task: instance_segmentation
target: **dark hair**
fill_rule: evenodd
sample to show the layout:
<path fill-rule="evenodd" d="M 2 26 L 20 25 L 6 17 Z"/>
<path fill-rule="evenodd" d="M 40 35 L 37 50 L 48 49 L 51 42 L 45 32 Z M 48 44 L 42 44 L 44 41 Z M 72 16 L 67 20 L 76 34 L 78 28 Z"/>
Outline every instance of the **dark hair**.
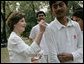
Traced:
<path fill-rule="evenodd" d="M 42 11 L 38 11 L 40 12 L 37 12 L 36 16 L 37 18 L 39 14 L 43 13 L 45 17 L 47 15 Z"/>
<path fill-rule="evenodd" d="M 53 4 L 57 2 L 58 1 L 53 0 L 55 1 L 51 0 L 53 1 L 49 1 L 50 8 L 52 5 Z M 62 1 L 67 5 L 68 5 L 68 1 Z"/>
<path fill-rule="evenodd" d="M 14 29 L 14 24 L 18 23 L 20 19 L 21 19 L 26 16 L 25 15 L 25 14 L 20 12 L 14 11 L 16 12 L 12 12 L 8 17 L 6 22 L 11 31 L 15 30 Z"/>
<path fill-rule="evenodd" d="M 76 11 L 80 10 L 84 10 L 83 9 L 82 7 L 78 7 L 76 10 Z"/>
<path fill-rule="evenodd" d="M 81 18 L 83 21 L 83 9 L 79 9 L 81 10 L 77 10 L 77 11 L 73 13 L 73 17 L 74 16 Z"/>

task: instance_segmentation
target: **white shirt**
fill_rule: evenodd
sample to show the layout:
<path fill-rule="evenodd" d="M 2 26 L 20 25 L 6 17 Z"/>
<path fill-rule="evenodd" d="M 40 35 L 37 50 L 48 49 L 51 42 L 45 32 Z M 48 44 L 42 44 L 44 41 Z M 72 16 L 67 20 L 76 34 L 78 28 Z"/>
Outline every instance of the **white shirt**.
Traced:
<path fill-rule="evenodd" d="M 83 35 L 83 30 L 82 32 L 82 37 Z"/>
<path fill-rule="evenodd" d="M 36 44 L 38 43 L 34 42 L 30 45 L 32 46 L 28 46 L 15 32 L 12 32 L 10 35 L 9 39 L 8 40 L 8 47 L 7 47 L 9 52 L 10 60 L 11 63 L 31 63 L 31 58 L 30 57 L 34 56 L 42 49 Z"/>
<path fill-rule="evenodd" d="M 69 19 L 69 21 L 67 25 L 67 26 L 62 25 L 55 17 L 55 20 L 50 23 L 46 28 L 44 35 L 45 35 L 45 39 L 47 43 L 49 51 L 49 56 L 48 54 L 49 58 L 49 62 L 52 63 L 60 63 L 59 59 L 57 58 L 57 54 L 61 53 L 65 53 L 63 52 L 67 53 L 71 53 L 73 56 L 73 61 L 69 61 L 64 63 L 78 63 L 83 62 L 83 38 L 82 37 L 80 28 L 77 22 L 75 22 Z"/>
<path fill-rule="evenodd" d="M 29 39 L 30 38 L 34 40 L 39 31 L 40 27 L 39 29 L 39 24 L 37 24 L 37 25 L 33 27 L 30 33 Z M 44 35 L 43 35 L 40 45 L 41 49 L 43 50 L 43 54 L 46 55 L 48 55 L 48 49 L 46 44 Z"/>

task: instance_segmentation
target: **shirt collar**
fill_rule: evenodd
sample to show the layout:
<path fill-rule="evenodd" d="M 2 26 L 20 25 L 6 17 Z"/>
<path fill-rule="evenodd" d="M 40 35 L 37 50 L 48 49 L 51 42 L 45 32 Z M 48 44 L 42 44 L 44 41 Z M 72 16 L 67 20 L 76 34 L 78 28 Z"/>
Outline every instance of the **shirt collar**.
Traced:
<path fill-rule="evenodd" d="M 55 20 L 54 20 L 56 24 L 56 26 L 58 29 L 59 30 L 64 27 L 66 27 L 66 26 L 61 24 L 57 19 L 56 17 Z M 69 27 L 73 25 L 73 24 L 70 18 L 68 18 L 68 21 L 67 26 Z"/>

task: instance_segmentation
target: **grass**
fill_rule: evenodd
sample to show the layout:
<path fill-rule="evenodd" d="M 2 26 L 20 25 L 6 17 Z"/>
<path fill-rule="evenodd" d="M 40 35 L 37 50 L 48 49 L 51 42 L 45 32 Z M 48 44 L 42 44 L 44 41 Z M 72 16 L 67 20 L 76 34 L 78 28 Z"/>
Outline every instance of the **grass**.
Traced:
<path fill-rule="evenodd" d="M 7 47 L 3 47 L 5 48 L 1 48 L 1 63 L 9 63 L 9 56 L 8 52 Z"/>

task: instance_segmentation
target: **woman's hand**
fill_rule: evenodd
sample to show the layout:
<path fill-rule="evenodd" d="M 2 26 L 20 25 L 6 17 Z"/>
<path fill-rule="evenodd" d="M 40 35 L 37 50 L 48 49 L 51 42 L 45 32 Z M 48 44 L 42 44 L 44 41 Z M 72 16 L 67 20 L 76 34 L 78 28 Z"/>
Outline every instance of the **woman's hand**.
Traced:
<path fill-rule="evenodd" d="M 41 20 L 39 24 L 39 28 L 40 26 L 39 31 L 35 39 L 35 40 L 39 46 L 40 43 L 44 32 L 47 24 L 46 23 L 44 20 Z"/>
<path fill-rule="evenodd" d="M 39 24 L 40 28 L 40 32 L 44 32 L 47 24 L 46 23 L 44 20 L 41 20 Z"/>

